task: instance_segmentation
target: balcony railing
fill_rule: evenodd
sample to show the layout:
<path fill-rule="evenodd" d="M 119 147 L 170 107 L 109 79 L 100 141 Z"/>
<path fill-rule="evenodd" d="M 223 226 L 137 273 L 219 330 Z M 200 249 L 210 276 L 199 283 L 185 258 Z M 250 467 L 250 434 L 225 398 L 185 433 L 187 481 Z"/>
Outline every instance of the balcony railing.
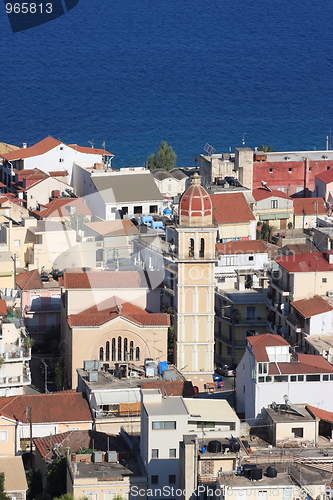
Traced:
<path fill-rule="evenodd" d="M 6 386 L 7 387 L 21 385 L 28 385 L 31 383 L 31 379 L 30 372 L 29 373 L 17 376 L 4 377 L 0 377 L 0 387 Z"/>
<path fill-rule="evenodd" d="M 5 361 L 6 362 L 19 361 L 23 360 L 27 361 L 27 360 L 31 359 L 31 348 L 22 348 L 18 347 L 14 349 L 7 350 L 3 353 L 0 353 L 0 357 L 2 357 Z"/>

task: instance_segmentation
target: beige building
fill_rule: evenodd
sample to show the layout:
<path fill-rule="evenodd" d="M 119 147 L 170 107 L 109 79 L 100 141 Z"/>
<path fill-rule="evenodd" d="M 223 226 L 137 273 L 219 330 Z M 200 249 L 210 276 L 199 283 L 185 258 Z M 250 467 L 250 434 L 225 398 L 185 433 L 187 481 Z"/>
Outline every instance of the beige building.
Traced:
<path fill-rule="evenodd" d="M 244 192 L 237 192 L 231 193 L 221 192 L 219 193 L 210 195 L 213 208 L 213 217 L 218 227 L 218 232 L 217 237 L 218 241 L 223 242 L 242 239 L 245 240 L 256 240 L 256 221 L 247 201 Z"/>
<path fill-rule="evenodd" d="M 18 456 L 16 457 L 0 457 L 0 472 L 3 472 L 5 477 L 4 486 L 4 492 L 13 500 L 25 500 L 28 487 L 26 476 L 23 464 L 22 458 Z"/>
<path fill-rule="evenodd" d="M 214 371 L 214 278 L 216 226 L 213 222 L 213 211 L 212 202 L 206 190 L 201 186 L 199 174 L 194 174 L 191 186 L 184 192 L 179 204 L 179 221 L 175 227 L 176 239 L 177 270 L 178 272 L 175 302 L 175 316 L 176 362 L 177 368 L 195 385 L 201 390 L 206 382 L 211 382 L 211 376 Z"/>
<path fill-rule="evenodd" d="M 298 447 L 301 443 L 310 446 L 317 442 L 318 436 L 318 425 L 319 423 L 307 409 L 305 405 L 295 405 L 291 408 L 284 404 L 274 404 L 264 410 L 263 425 L 261 436 L 274 446 L 279 446 Z"/>

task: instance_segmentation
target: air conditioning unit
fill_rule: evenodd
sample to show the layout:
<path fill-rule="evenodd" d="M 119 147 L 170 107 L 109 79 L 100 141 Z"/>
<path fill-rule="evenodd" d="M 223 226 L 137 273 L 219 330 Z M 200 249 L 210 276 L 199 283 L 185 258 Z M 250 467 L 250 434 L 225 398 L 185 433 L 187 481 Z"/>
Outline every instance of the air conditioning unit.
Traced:
<path fill-rule="evenodd" d="M 333 290 L 330 290 L 326 292 L 326 295 L 329 297 L 333 297 Z"/>

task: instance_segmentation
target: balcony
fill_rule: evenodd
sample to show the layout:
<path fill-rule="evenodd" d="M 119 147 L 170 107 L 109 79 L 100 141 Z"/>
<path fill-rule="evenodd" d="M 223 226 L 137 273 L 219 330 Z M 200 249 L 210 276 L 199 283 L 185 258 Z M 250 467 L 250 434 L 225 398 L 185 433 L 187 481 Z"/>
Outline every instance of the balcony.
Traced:
<path fill-rule="evenodd" d="M 30 385 L 31 383 L 31 374 L 29 369 L 27 368 L 28 369 L 24 370 L 23 374 L 16 376 L 4 377 L 0 377 L 0 386 L 1 388 L 6 387 L 14 387 L 20 385 Z"/>
<path fill-rule="evenodd" d="M 1 353 L 0 355 L 5 361 L 6 362 L 27 361 L 31 359 L 31 348 L 26 349 L 18 347 L 14 349 L 9 346 L 5 346 L 9 348 L 8 349 L 6 348 L 4 353 Z"/>
<path fill-rule="evenodd" d="M 287 291 L 281 280 L 274 278 L 270 281 L 270 286 L 278 291 L 282 296 L 287 297 L 289 296 L 290 292 L 288 289 Z"/>
<path fill-rule="evenodd" d="M 56 304 L 52 304 L 49 302 L 50 303 L 40 304 L 36 304 L 26 305 L 24 309 L 24 311 L 25 315 L 38 314 L 42 313 L 44 314 L 49 313 L 60 312 L 60 302 Z"/>

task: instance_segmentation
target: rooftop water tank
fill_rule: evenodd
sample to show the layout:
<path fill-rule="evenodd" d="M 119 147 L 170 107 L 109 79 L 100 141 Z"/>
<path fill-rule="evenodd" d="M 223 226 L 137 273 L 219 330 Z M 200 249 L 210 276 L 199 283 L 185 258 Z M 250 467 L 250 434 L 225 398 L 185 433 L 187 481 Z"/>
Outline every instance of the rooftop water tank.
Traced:
<path fill-rule="evenodd" d="M 273 478 L 277 476 L 277 472 L 276 468 L 272 466 L 268 466 L 266 470 L 266 476 L 269 477 Z"/>
<path fill-rule="evenodd" d="M 141 223 L 144 224 L 149 223 L 153 221 L 153 217 L 149 215 L 150 216 L 142 216 L 141 219 Z"/>
<path fill-rule="evenodd" d="M 163 222 L 161 221 L 152 221 L 151 223 L 151 227 L 156 229 L 159 228 L 163 228 Z"/>
<path fill-rule="evenodd" d="M 222 445 L 220 441 L 214 440 L 213 441 L 209 441 L 208 446 L 208 452 L 211 453 L 221 453 L 222 449 Z"/>
<path fill-rule="evenodd" d="M 172 210 L 171 209 L 167 207 L 167 209 L 166 207 L 163 211 L 164 214 L 168 215 L 172 214 Z"/>
<path fill-rule="evenodd" d="M 258 480 L 262 479 L 262 469 L 260 468 L 252 468 L 254 469 L 250 469 L 250 472 L 249 479 L 254 480 Z"/>
<path fill-rule="evenodd" d="M 159 364 L 159 374 L 161 375 L 164 371 L 168 370 L 168 362 L 166 361 L 161 361 Z"/>

